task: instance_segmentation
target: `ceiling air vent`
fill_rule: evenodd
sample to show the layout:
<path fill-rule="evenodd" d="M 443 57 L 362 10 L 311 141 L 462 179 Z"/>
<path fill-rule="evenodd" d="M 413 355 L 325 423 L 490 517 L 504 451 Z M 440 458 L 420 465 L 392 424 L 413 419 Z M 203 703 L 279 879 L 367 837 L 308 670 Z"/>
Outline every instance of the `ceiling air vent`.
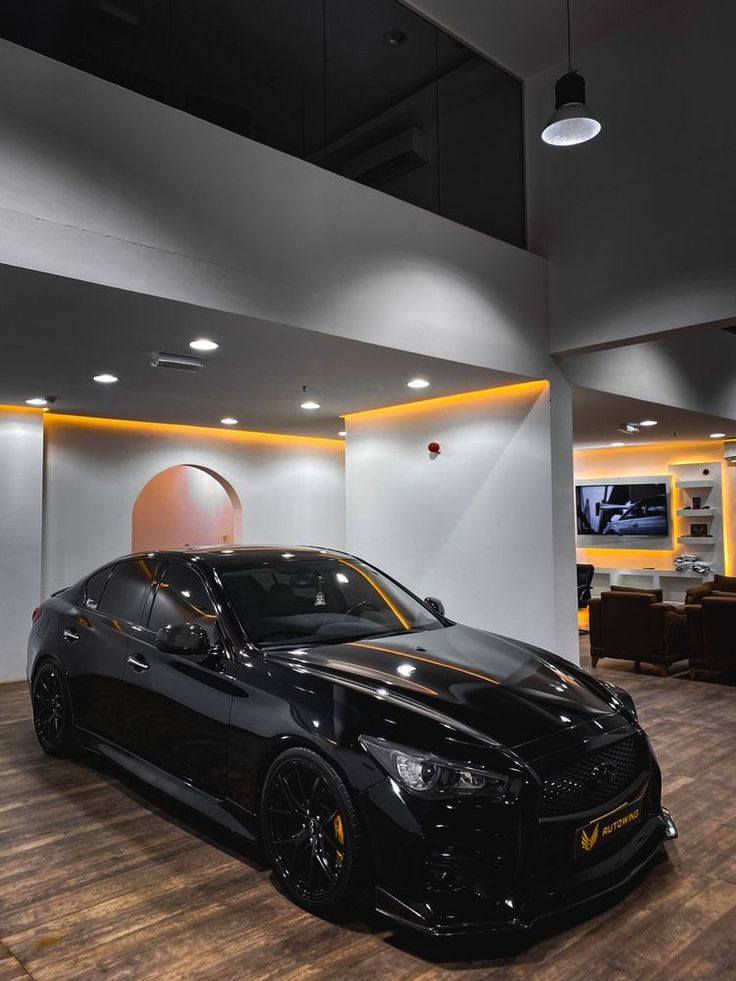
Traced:
<path fill-rule="evenodd" d="M 152 367 L 165 368 L 186 371 L 195 371 L 199 370 L 203 367 L 203 363 L 200 358 L 189 356 L 163 352 L 159 352 L 151 362 Z"/>
<path fill-rule="evenodd" d="M 350 179 L 372 185 L 378 185 L 414 169 L 426 163 L 428 159 L 426 135 L 422 130 L 412 127 L 346 161 L 341 168 L 342 175 Z"/>

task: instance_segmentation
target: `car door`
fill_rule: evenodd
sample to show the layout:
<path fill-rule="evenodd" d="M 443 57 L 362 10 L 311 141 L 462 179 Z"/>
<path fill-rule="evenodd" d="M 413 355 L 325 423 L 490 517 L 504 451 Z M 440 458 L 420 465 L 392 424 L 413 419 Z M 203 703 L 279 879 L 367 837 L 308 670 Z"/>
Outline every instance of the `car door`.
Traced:
<path fill-rule="evenodd" d="M 155 589 L 147 621 L 136 634 L 131 644 L 125 669 L 126 715 L 130 745 L 138 755 L 188 783 L 217 797 L 223 795 L 227 772 L 227 735 L 233 692 L 228 676 L 222 636 L 215 604 L 204 581 L 195 569 L 182 562 L 171 561 L 163 568 Z M 211 652 L 196 657 L 165 652 L 156 647 L 156 633 L 161 627 L 184 622 L 198 623 L 207 630 L 213 645 Z"/>
<path fill-rule="evenodd" d="M 58 644 L 61 650 L 69 682 L 77 725 L 113 742 L 122 742 L 124 738 L 122 708 L 124 696 L 124 677 L 130 639 L 137 627 L 138 616 L 155 578 L 155 563 L 148 559 L 124 560 L 95 573 L 84 585 L 77 604 L 60 616 Z"/>

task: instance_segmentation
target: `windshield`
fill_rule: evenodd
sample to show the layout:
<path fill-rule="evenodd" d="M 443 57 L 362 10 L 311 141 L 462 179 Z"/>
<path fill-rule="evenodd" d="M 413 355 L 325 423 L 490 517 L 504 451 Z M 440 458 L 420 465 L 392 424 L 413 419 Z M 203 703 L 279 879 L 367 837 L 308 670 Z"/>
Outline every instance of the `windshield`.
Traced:
<path fill-rule="evenodd" d="M 265 647 L 291 645 L 298 646 L 333 643 L 441 627 L 442 622 L 403 589 L 370 567 L 354 559 L 284 553 L 284 557 L 220 572 L 221 581 L 251 641 Z"/>

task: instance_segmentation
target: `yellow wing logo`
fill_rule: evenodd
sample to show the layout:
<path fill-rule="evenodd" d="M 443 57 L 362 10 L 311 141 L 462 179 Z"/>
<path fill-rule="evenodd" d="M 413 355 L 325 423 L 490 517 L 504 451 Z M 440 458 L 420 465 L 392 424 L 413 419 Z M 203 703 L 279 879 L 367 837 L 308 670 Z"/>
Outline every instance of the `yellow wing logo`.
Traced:
<path fill-rule="evenodd" d="M 589 836 L 584 828 L 581 833 L 581 847 L 586 851 L 592 850 L 598 840 L 600 827 L 598 822 Z"/>

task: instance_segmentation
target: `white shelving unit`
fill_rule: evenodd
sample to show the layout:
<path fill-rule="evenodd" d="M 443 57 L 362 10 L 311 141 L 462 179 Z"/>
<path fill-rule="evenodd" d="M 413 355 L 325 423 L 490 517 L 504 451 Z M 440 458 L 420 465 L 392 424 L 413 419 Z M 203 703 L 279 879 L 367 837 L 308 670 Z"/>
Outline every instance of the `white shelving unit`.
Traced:
<path fill-rule="evenodd" d="M 687 573 L 679 573 L 671 569 L 600 567 L 596 566 L 593 582 L 593 591 L 596 596 L 613 585 L 653 589 L 662 589 L 664 601 L 682 603 L 689 588 L 705 581 L 711 577 L 691 572 Z"/>
<path fill-rule="evenodd" d="M 674 479 L 675 514 L 674 529 L 677 552 L 688 552 L 697 555 L 712 566 L 713 572 L 723 573 L 725 559 L 723 525 L 721 483 L 721 461 L 704 461 L 700 463 L 673 465 L 669 467 Z M 691 523 L 707 526 L 708 536 L 690 534 Z M 695 498 L 700 507 L 692 507 Z"/>
<path fill-rule="evenodd" d="M 596 566 L 593 582 L 593 591 L 596 595 L 614 585 L 663 590 L 663 600 L 682 603 L 689 588 L 712 578 L 712 573 L 677 572 L 671 567 L 672 555 L 691 553 L 711 565 L 713 573 L 722 573 L 724 569 L 724 547 L 720 461 L 712 462 L 704 461 L 690 464 L 670 465 L 667 469 L 671 479 L 672 508 L 671 551 L 655 558 L 653 551 L 641 554 L 644 561 L 650 555 L 659 567 L 612 567 Z M 710 537 L 693 536 L 689 534 L 691 523 L 706 524 Z M 699 498 L 700 507 L 692 508 L 693 498 Z M 595 562 L 594 551 L 590 557 Z M 627 548 L 632 549 L 631 543 L 627 543 Z"/>

